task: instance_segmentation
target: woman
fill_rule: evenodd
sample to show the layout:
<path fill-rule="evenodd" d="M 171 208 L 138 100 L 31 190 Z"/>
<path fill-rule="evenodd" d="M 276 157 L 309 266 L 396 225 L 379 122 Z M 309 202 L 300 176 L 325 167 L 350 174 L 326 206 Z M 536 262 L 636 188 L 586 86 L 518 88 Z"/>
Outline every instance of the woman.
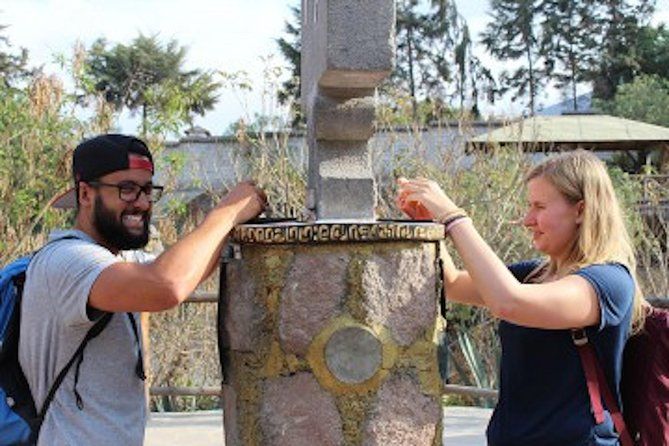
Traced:
<path fill-rule="evenodd" d="M 465 266 L 465 271 L 458 271 L 449 257 L 444 260 L 444 279 L 447 296 L 453 301 L 486 307 L 501 320 L 499 330 L 502 346 L 499 399 L 487 430 L 488 445 L 530 446 L 618 445 L 619 441 L 608 413 L 604 422 L 597 425 L 592 414 L 583 369 L 569 329 L 585 327 L 589 340 L 594 346 L 610 387 L 618 400 L 623 348 L 632 326 L 640 323 L 642 300 L 634 274 L 636 265 L 634 253 L 612 185 L 603 163 L 589 152 L 578 150 L 551 158 L 533 168 L 526 179 L 529 204 L 523 223 L 530 231 L 535 249 L 546 255 L 545 260 L 530 260 L 506 266 L 479 235 L 471 220 L 433 181 L 400 179 L 398 201 L 401 207 L 410 210 L 422 206 L 438 221 L 443 223 Z"/>

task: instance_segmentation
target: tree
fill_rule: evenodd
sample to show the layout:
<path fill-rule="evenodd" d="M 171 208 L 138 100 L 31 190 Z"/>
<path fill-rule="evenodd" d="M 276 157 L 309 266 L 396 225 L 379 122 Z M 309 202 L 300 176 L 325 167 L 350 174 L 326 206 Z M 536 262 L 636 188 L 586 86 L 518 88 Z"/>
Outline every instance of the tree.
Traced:
<path fill-rule="evenodd" d="M 649 26 L 642 27 L 639 31 L 637 42 L 635 46 L 639 62 L 639 74 L 656 75 L 669 79 L 669 32 L 663 23 L 657 27 Z"/>
<path fill-rule="evenodd" d="M 28 56 L 28 52 L 25 48 L 21 48 L 18 54 L 13 54 L 8 51 L 12 48 L 9 40 L 6 36 L 0 35 L 0 84 L 6 87 L 11 87 L 17 81 L 26 79 L 35 72 L 27 68 Z M 0 25 L 0 32 L 6 29 L 7 25 Z"/>
<path fill-rule="evenodd" d="M 109 49 L 104 39 L 99 39 L 91 46 L 85 61 L 90 91 L 102 93 L 106 101 L 114 106 L 117 111 L 126 108 L 132 112 L 141 110 L 141 133 L 147 135 L 152 120 L 161 119 L 176 127 L 191 123 L 193 114 L 202 115 L 213 107 L 217 100 L 216 91 L 220 85 L 213 80 L 213 73 L 196 70 L 183 70 L 187 51 L 185 47 L 180 46 L 176 40 L 172 40 L 163 45 L 155 36 L 148 37 L 140 35 L 128 45 L 118 44 Z"/>
<path fill-rule="evenodd" d="M 638 74 L 641 67 L 636 45 L 642 37 L 642 30 L 649 20 L 654 10 L 655 0 L 604 0 L 592 2 L 596 13 L 596 25 L 592 32 L 599 38 L 597 46 L 599 54 L 596 70 L 592 78 L 594 97 L 608 101 L 613 98 L 619 85 L 630 82 Z"/>
<path fill-rule="evenodd" d="M 480 94 L 483 93 L 487 101 L 493 104 L 497 93 L 497 85 L 493 75 L 489 68 L 485 67 L 479 58 L 473 54 L 473 42 L 470 36 L 468 25 L 463 22 L 457 37 L 453 58 L 457 69 L 454 74 L 456 85 L 456 94 L 459 99 L 459 108 L 462 113 L 466 107 L 466 101 L 469 99 L 471 106 L 471 112 L 474 117 L 478 117 L 480 115 L 478 107 Z"/>
<path fill-rule="evenodd" d="M 473 45 L 466 22 L 459 13 L 454 2 L 446 0 L 398 0 L 397 5 L 396 38 L 396 68 L 381 88 L 382 94 L 387 97 L 406 94 L 410 98 L 413 121 L 423 121 L 450 111 L 451 98 L 457 100 L 460 109 L 470 108 L 477 114 L 477 102 L 482 93 L 491 100 L 495 92 L 495 82 L 490 72 L 473 53 Z M 292 75 L 283 85 L 277 96 L 281 104 L 292 101 L 294 105 L 293 116 L 301 117 L 298 110 L 299 98 L 300 56 L 301 42 L 300 7 L 291 7 L 292 20 L 285 21 L 285 36 L 276 40 L 282 55 L 290 67 Z M 294 126 L 300 119 L 293 119 Z"/>
<path fill-rule="evenodd" d="M 425 23 L 420 37 L 424 40 L 428 49 L 426 54 L 431 66 L 431 75 L 426 78 L 426 94 L 452 104 L 452 108 L 458 109 L 460 116 L 471 111 L 473 115 L 478 116 L 478 99 L 482 91 L 490 102 L 494 101 L 496 84 L 491 73 L 474 53 L 473 43 L 466 20 L 459 12 L 454 1 L 442 0 L 431 0 L 429 5 L 417 4 L 417 11 L 425 11 L 423 19 Z"/>
<path fill-rule="evenodd" d="M 69 169 L 71 152 L 75 145 L 88 130 L 85 124 L 75 118 L 71 108 L 70 96 L 65 93 L 59 79 L 40 75 L 29 79 L 29 83 L 21 88 L 10 87 L 0 83 L 0 262 L 4 264 L 9 259 L 34 248 L 33 243 L 40 241 L 39 235 L 56 225 L 62 225 L 67 216 L 50 208 L 48 202 L 66 187 L 70 179 Z"/>
<path fill-rule="evenodd" d="M 402 91 L 408 92 L 411 99 L 414 121 L 417 117 L 419 96 L 431 83 L 434 87 L 435 82 L 431 78 L 429 53 L 430 49 L 428 41 L 422 37 L 426 34 L 426 16 L 418 11 L 420 0 L 399 0 L 397 4 L 396 41 L 396 66 L 387 83 Z"/>
<path fill-rule="evenodd" d="M 477 115 L 478 101 L 482 91 L 490 101 L 494 100 L 496 85 L 490 72 L 473 53 L 473 44 L 466 21 L 459 12 L 455 2 L 446 0 L 402 0 L 397 3 L 397 55 L 396 68 L 391 76 L 389 84 L 399 91 L 407 92 L 411 99 L 414 121 L 420 120 L 418 114 L 421 104 L 429 102 L 443 108 L 442 112 L 450 112 L 458 108 L 460 115 L 470 108 Z"/>
<path fill-rule="evenodd" d="M 417 114 L 418 99 L 429 86 L 433 87 L 438 84 L 432 74 L 430 65 L 434 62 L 427 57 L 430 49 L 425 37 L 428 25 L 427 15 L 416 11 L 424 0 L 399 0 L 397 6 L 397 30 L 396 34 L 397 50 L 397 59 L 396 68 L 385 86 L 409 92 L 413 105 L 414 115 Z M 276 40 L 280 51 L 290 68 L 291 77 L 283 83 L 282 87 L 278 94 L 278 99 L 281 104 L 293 103 L 293 125 L 297 124 L 303 118 L 300 114 L 299 107 L 300 98 L 301 54 L 301 10 L 298 5 L 291 8 L 292 19 L 285 22 L 285 36 Z"/>
<path fill-rule="evenodd" d="M 300 99 L 301 93 L 301 85 L 300 81 L 301 71 L 301 11 L 299 6 L 293 6 L 290 8 L 292 16 L 292 21 L 287 20 L 284 25 L 286 36 L 276 39 L 281 55 L 285 58 L 290 69 L 291 77 L 282 83 L 281 89 L 278 91 L 277 98 L 281 105 L 291 104 L 292 126 L 296 127 L 304 121 L 301 111 Z"/>
<path fill-rule="evenodd" d="M 615 96 L 611 101 L 598 101 L 596 105 L 604 111 L 616 116 L 662 126 L 669 127 L 669 80 L 656 75 L 642 75 L 637 77 L 631 82 L 618 86 Z M 652 163 L 658 171 L 665 172 L 669 169 L 669 157 L 666 150 L 656 149 L 657 150 L 626 152 L 624 158 L 616 160 L 625 170 L 636 173 L 642 171 L 649 154 Z"/>
<path fill-rule="evenodd" d="M 637 120 L 652 124 L 669 127 L 669 80 L 656 75 L 643 75 L 635 78 L 632 82 L 619 86 L 613 100 L 609 103 L 608 110 L 614 115 L 630 119 Z"/>
<path fill-rule="evenodd" d="M 575 109 L 578 84 L 591 82 L 595 98 L 607 100 L 612 98 L 618 85 L 629 82 L 644 69 L 639 40 L 644 37 L 642 32 L 653 12 L 655 0 L 491 0 L 491 20 L 484 31 L 482 42 L 491 55 L 502 61 L 520 64 L 513 72 L 503 71 L 500 80 L 502 92 L 513 91 L 513 99 L 526 95 L 530 113 L 534 113 L 537 94 L 548 82 L 553 81 L 558 88 L 570 91 L 565 95 L 573 97 Z"/>
<path fill-rule="evenodd" d="M 540 30 L 537 25 L 541 11 L 541 4 L 536 0 L 491 0 L 490 4 L 492 20 L 487 25 L 482 35 L 482 43 L 493 56 L 504 61 L 523 62 L 520 66 L 511 73 L 507 71 L 503 72 L 500 79 L 501 92 L 514 91 L 513 100 L 517 99 L 523 96 L 527 96 L 528 106 L 531 116 L 535 113 L 537 96 L 541 87 L 547 82 L 547 72 L 540 64 L 546 61 L 541 52 L 541 43 Z"/>
<path fill-rule="evenodd" d="M 569 90 L 568 96 L 572 98 L 574 111 L 578 109 L 577 94 L 578 84 L 591 80 L 597 56 L 597 42 L 592 30 L 595 26 L 596 19 L 592 6 L 592 0 L 545 0 L 543 4 L 543 14 L 541 50 L 546 59 L 547 69 L 547 75 L 556 82 L 556 87 L 561 90 Z"/>

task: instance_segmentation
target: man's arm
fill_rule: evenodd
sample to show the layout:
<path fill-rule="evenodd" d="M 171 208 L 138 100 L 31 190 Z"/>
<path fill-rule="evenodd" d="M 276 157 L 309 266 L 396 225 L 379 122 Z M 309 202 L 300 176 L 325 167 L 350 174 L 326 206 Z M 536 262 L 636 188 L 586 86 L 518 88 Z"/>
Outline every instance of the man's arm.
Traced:
<path fill-rule="evenodd" d="M 159 311 L 171 308 L 184 301 L 202 281 L 206 279 L 215 269 L 226 237 L 235 225 L 242 223 L 258 215 L 264 208 L 265 198 L 261 191 L 250 183 L 242 183 L 231 190 L 218 206 L 209 213 L 198 227 L 159 256 L 154 262 L 146 264 L 127 262 L 116 263 L 103 270 L 91 288 L 88 304 L 92 307 L 103 311 L 116 312 L 139 311 Z"/>

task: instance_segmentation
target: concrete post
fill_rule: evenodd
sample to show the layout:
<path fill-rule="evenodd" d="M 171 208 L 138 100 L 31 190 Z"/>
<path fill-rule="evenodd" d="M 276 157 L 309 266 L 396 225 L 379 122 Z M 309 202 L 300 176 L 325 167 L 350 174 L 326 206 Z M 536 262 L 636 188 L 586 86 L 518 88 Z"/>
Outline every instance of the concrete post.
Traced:
<path fill-rule="evenodd" d="M 318 220 L 338 219 L 371 221 L 375 220 L 376 191 L 368 142 L 373 133 L 374 107 L 374 90 L 392 70 L 394 61 L 394 37 L 395 9 L 393 0 L 302 0 L 302 107 L 307 117 L 309 150 L 308 207 Z"/>

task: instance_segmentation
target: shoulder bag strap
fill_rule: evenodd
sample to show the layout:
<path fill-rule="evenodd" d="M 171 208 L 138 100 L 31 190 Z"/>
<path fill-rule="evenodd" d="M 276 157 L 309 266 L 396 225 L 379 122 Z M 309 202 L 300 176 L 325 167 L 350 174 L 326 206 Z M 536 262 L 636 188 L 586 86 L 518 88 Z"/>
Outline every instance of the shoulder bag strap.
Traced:
<path fill-rule="evenodd" d="M 602 396 L 612 418 L 615 428 L 619 435 L 622 446 L 633 446 L 632 440 L 623 418 L 622 414 L 614 397 L 606 381 L 605 375 L 598 361 L 592 344 L 589 341 L 585 329 L 572 330 L 572 338 L 578 352 L 583 367 L 592 410 L 595 420 L 597 424 L 604 422 L 604 410 L 602 404 Z"/>

